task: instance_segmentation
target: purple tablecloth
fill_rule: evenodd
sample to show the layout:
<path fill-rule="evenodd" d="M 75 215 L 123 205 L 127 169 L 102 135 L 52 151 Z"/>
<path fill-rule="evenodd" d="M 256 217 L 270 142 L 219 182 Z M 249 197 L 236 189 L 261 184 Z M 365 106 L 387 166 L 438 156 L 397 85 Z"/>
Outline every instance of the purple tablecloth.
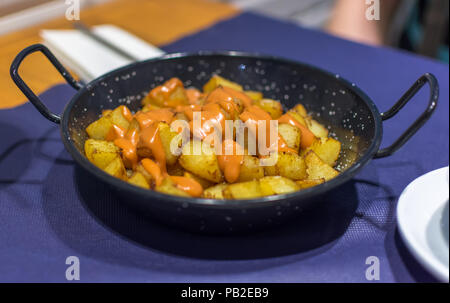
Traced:
<path fill-rule="evenodd" d="M 395 209 L 398 197 L 407 184 L 424 173 L 448 165 L 449 145 L 449 66 L 431 60 L 386 48 L 374 48 L 344 41 L 324 34 L 249 13 L 245 13 L 164 47 L 169 52 L 208 49 L 226 49 L 254 51 L 286 57 L 312 64 L 337 73 L 354 82 L 371 96 L 381 111 L 388 109 L 422 73 L 429 72 L 436 74 L 441 86 L 440 106 L 432 119 L 404 147 L 391 157 L 372 161 L 356 178 L 331 197 L 335 202 L 325 208 L 311 210 L 293 223 L 274 230 L 246 236 L 212 237 L 188 234 L 151 222 L 123 206 L 106 188 L 81 171 L 73 162 L 60 141 L 58 127 L 46 120 L 29 104 L 0 112 L 0 281 L 65 281 L 66 261 L 67 256 L 77 256 L 80 261 L 80 279 L 84 282 L 365 282 L 366 258 L 374 255 L 380 259 L 380 282 L 435 281 L 417 263 L 406 249 L 396 230 Z M 389 144 L 413 121 L 426 106 L 427 88 L 397 116 L 386 123 L 383 145 Z M 41 96 L 53 110 L 59 113 L 75 91 L 65 84 L 48 90 Z"/>

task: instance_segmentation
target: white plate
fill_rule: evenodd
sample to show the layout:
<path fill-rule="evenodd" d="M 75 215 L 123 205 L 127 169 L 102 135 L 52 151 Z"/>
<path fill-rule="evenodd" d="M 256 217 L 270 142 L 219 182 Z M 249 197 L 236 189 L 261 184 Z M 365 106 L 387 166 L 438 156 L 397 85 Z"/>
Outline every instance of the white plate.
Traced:
<path fill-rule="evenodd" d="M 449 168 L 445 167 L 426 174 L 418 178 L 408 185 L 401 195 L 397 207 L 397 217 L 400 233 L 407 246 L 420 263 L 438 279 L 445 282 L 449 282 Z"/>

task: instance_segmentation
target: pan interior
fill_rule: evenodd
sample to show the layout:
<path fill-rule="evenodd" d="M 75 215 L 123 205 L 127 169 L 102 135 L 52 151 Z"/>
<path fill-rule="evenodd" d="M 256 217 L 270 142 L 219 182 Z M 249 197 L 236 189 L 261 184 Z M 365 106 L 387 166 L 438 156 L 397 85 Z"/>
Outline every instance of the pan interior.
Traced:
<path fill-rule="evenodd" d="M 201 89 L 212 75 L 217 74 L 243 85 L 244 89 L 264 92 L 264 97 L 281 101 L 286 110 L 301 102 L 313 117 L 328 128 L 332 136 L 342 142 L 342 151 L 337 168 L 343 171 L 359 160 L 369 149 L 375 137 L 376 124 L 372 108 L 368 104 L 369 100 L 359 92 L 355 85 L 341 80 L 339 75 L 332 75 L 306 65 L 272 58 L 245 56 L 230 56 L 217 54 L 205 55 L 198 55 L 175 57 L 163 60 L 152 60 L 140 63 L 112 72 L 89 84 L 76 97 L 69 106 L 68 119 L 69 138 L 80 153 L 84 154 L 83 147 L 87 136 L 85 129 L 90 123 L 99 118 L 103 110 L 115 108 L 120 105 L 126 105 L 133 111 L 138 110 L 142 99 L 151 89 L 172 77 L 179 77 L 184 83 L 185 87 L 195 87 Z"/>

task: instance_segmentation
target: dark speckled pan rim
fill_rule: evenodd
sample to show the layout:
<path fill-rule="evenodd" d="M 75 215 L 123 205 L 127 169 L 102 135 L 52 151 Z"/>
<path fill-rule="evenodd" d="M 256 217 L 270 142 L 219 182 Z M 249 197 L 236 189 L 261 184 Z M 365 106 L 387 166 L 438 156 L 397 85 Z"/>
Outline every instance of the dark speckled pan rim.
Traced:
<path fill-rule="evenodd" d="M 66 105 L 62 114 L 61 127 L 61 135 L 64 146 L 79 165 L 106 183 L 123 192 L 132 192 L 139 195 L 169 203 L 202 207 L 210 207 L 216 209 L 239 209 L 265 207 L 271 207 L 285 200 L 300 199 L 306 199 L 323 194 L 347 182 L 374 157 L 379 148 L 382 137 L 382 122 L 380 113 L 372 100 L 364 92 L 351 82 L 334 74 L 311 65 L 279 57 L 267 55 L 234 51 L 201 51 L 194 53 L 177 53 L 167 54 L 160 57 L 130 64 L 107 73 L 90 82 L 79 90 Z M 88 89 L 96 86 L 107 78 L 113 77 L 133 68 L 151 62 L 175 60 L 179 58 L 194 58 L 205 59 L 218 56 L 260 60 L 266 60 L 297 66 L 303 66 L 321 73 L 334 79 L 356 95 L 367 105 L 374 121 L 374 135 L 371 143 L 364 154 L 352 166 L 335 178 L 312 188 L 287 194 L 277 195 L 254 199 L 236 200 L 224 200 L 197 198 L 187 198 L 163 194 L 155 191 L 141 188 L 130 184 L 106 173 L 94 165 L 82 154 L 76 148 L 70 139 L 69 128 L 69 114 L 80 96 L 87 93 Z"/>

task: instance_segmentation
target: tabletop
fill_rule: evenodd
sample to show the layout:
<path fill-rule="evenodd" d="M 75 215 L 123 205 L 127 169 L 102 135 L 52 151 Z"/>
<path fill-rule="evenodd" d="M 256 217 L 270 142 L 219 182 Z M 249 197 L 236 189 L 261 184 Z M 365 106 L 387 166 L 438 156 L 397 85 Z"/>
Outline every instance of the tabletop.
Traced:
<path fill-rule="evenodd" d="M 395 218 L 395 209 L 399 195 L 410 182 L 424 173 L 448 165 L 449 143 L 449 71 L 448 66 L 432 60 L 392 49 L 366 46 L 339 39 L 321 32 L 305 29 L 293 24 L 250 13 L 232 11 L 229 16 L 189 34 L 183 33 L 169 43 L 157 44 L 167 52 L 210 50 L 240 50 L 281 56 L 321 67 L 352 81 L 369 95 L 381 111 L 388 109 L 423 73 L 430 72 L 436 76 L 441 87 L 438 109 L 427 124 L 393 156 L 372 161 L 352 180 L 328 197 L 333 203 L 311 209 L 296 220 L 279 228 L 253 234 L 219 237 L 191 234 L 166 227 L 145 218 L 124 206 L 119 199 L 102 184 L 93 179 L 74 163 L 60 141 L 59 128 L 46 120 L 28 103 L 14 108 L 0 110 L 0 134 L 3 142 L 0 149 L 0 281 L 66 282 L 66 259 L 73 255 L 80 260 L 80 282 L 378 282 L 366 280 L 367 258 L 377 257 L 380 265 L 380 282 L 415 282 L 436 281 L 411 257 L 398 233 Z M 428 91 L 424 89 L 395 117 L 384 124 L 383 146 L 389 145 L 424 110 Z M 68 85 L 56 85 L 40 95 L 53 110 L 60 111 L 75 92 Z"/>

